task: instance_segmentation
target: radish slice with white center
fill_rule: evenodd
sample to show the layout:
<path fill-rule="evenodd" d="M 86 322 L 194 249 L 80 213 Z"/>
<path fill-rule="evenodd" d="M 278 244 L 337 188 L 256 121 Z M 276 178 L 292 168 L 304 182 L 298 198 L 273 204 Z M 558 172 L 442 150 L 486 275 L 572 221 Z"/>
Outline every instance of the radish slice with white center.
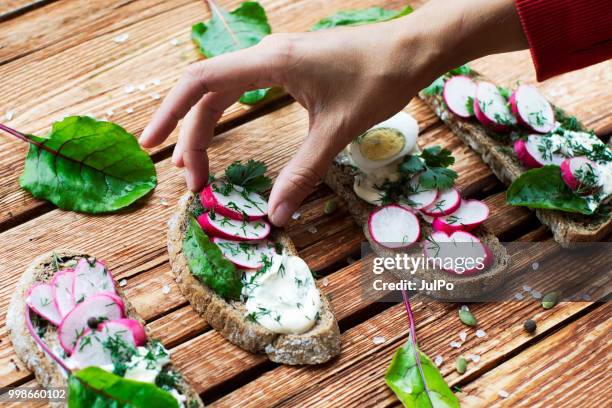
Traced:
<path fill-rule="evenodd" d="M 414 176 L 410 181 L 412 188 L 416 192 L 407 196 L 407 200 L 406 207 L 412 209 L 419 210 L 428 206 L 435 202 L 439 194 L 437 190 L 421 190 L 419 185 L 419 181 L 418 176 Z"/>
<path fill-rule="evenodd" d="M 111 343 L 117 345 L 121 344 L 131 348 L 144 345 L 146 341 L 146 335 L 143 327 L 137 320 L 131 319 L 120 319 L 100 324 L 99 328 L 95 330 L 88 328 L 78 340 L 69 361 L 79 369 L 91 366 L 103 366 L 112 364 L 113 362 L 110 348 L 105 345 Z"/>
<path fill-rule="evenodd" d="M 584 156 L 579 157 L 567 158 L 560 164 L 562 178 L 567 186 L 574 191 L 584 194 L 591 194 L 596 187 L 599 176 L 598 165 Z"/>
<path fill-rule="evenodd" d="M 458 209 L 461 203 L 461 197 L 458 191 L 454 188 L 449 188 L 451 189 L 444 190 L 440 192 L 436 200 L 429 206 L 422 209 L 421 210 L 424 214 L 435 217 L 446 215 L 450 215 Z"/>
<path fill-rule="evenodd" d="M 418 240 L 420 236 L 420 226 L 417 218 L 413 212 L 399 205 L 392 204 L 375 209 L 369 216 L 368 224 L 369 234 L 375 242 L 384 247 L 393 249 L 406 248 Z"/>
<path fill-rule="evenodd" d="M 90 261 L 82 257 L 77 264 L 74 271 L 75 274 L 73 288 L 74 303 L 78 303 L 93 295 L 104 292 L 116 293 L 113 279 L 111 274 L 103 263 L 95 260 Z"/>
<path fill-rule="evenodd" d="M 472 79 L 466 76 L 454 76 L 445 82 L 443 93 L 443 97 L 446 104 L 453 113 L 462 118 L 470 118 L 473 114 L 473 110 L 471 105 L 469 110 L 467 105 L 475 98 L 477 85 Z"/>
<path fill-rule="evenodd" d="M 511 105 L 512 111 L 519 123 L 531 129 L 532 131 L 540 133 L 547 133 L 553 130 L 555 126 L 555 116 L 551 105 L 535 87 L 528 85 L 521 85 L 512 95 L 509 101 Z"/>
<path fill-rule="evenodd" d="M 450 235 L 442 231 L 437 231 L 432 233 L 428 239 L 422 243 L 425 255 L 428 259 L 428 264 L 432 265 L 437 269 L 441 269 L 456 274 L 465 276 L 475 274 L 482 271 L 492 264 L 494 257 L 490 249 L 479 240 L 476 236 L 464 231 L 456 231 Z"/>
<path fill-rule="evenodd" d="M 241 220 L 245 219 L 252 221 L 263 218 L 267 214 L 268 208 L 268 202 L 260 195 L 253 192 L 247 193 L 239 186 L 233 186 L 228 189 L 226 183 L 217 181 L 210 184 L 201 192 L 200 197 L 201 202 L 204 207 L 210 210 L 214 210 L 218 214 L 236 220 Z"/>
<path fill-rule="evenodd" d="M 59 340 L 62 347 L 67 353 L 71 353 L 75 345 L 77 340 L 85 331 L 88 327 L 88 319 L 93 318 L 99 321 L 119 319 L 125 316 L 125 307 L 123 301 L 116 295 L 109 293 L 99 293 L 88 298 L 76 305 L 75 308 L 64 317 L 59 326 L 58 331 Z"/>
<path fill-rule="evenodd" d="M 197 218 L 198 223 L 208 235 L 238 241 L 261 240 L 266 238 L 270 234 L 271 228 L 270 224 L 264 220 L 249 221 L 235 220 L 225 217 L 219 214 L 204 213 Z"/>
<path fill-rule="evenodd" d="M 477 86 L 474 102 L 474 111 L 477 118 L 482 125 L 491 129 L 496 132 L 506 132 L 510 130 L 510 127 L 516 124 L 516 119 L 513 115 L 505 99 L 494 84 L 486 82 L 479 82 Z"/>
<path fill-rule="evenodd" d="M 51 282 L 54 302 L 62 318 L 74 308 L 75 304 L 73 293 L 74 280 L 76 275 L 72 269 L 66 269 L 55 274 Z"/>
<path fill-rule="evenodd" d="M 450 234 L 457 230 L 469 231 L 475 228 L 487 219 L 489 215 L 489 208 L 484 202 L 477 200 L 462 200 L 460 207 L 453 214 L 436 218 L 433 222 L 433 228 L 437 231 L 442 231 Z"/>
<path fill-rule="evenodd" d="M 514 150 L 520 162 L 527 168 L 537 168 L 547 164 L 551 164 L 560 165 L 564 159 L 562 155 L 552 152 L 547 152 L 546 149 L 541 149 L 540 146 L 542 144 L 544 136 L 534 134 L 527 136 L 527 140 L 519 139 L 514 143 Z"/>
<path fill-rule="evenodd" d="M 259 242 L 249 242 L 229 240 L 217 237 L 213 237 L 213 241 L 220 249 L 225 258 L 229 260 L 240 269 L 259 269 L 263 267 L 265 258 L 270 259 L 275 252 L 274 244 L 267 240 Z"/>
<path fill-rule="evenodd" d="M 55 325 L 59 325 L 62 319 L 53 299 L 53 292 L 51 284 L 42 283 L 38 283 L 29 288 L 27 293 L 25 302 L 35 313 L 47 320 Z"/>

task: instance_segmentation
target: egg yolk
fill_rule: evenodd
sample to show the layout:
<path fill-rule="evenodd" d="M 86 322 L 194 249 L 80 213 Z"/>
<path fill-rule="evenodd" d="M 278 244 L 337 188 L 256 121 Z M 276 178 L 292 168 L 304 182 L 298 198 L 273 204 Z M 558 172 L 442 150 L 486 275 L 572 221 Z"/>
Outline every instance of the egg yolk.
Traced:
<path fill-rule="evenodd" d="M 361 136 L 358 140 L 360 152 L 366 158 L 373 161 L 380 161 L 389 159 L 401 152 L 405 145 L 405 139 L 402 133 L 393 128 L 376 128 L 370 130 Z"/>

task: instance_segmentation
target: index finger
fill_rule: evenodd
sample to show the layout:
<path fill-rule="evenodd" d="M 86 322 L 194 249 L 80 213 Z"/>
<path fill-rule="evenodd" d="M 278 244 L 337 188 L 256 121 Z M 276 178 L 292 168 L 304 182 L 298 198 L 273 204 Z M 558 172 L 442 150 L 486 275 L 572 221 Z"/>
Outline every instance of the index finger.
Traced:
<path fill-rule="evenodd" d="M 160 107 L 154 115 L 150 123 L 144 130 L 139 142 L 145 147 L 152 147 L 162 143 L 176 127 L 178 123 L 189 111 L 206 93 L 255 89 L 272 85 L 267 70 L 263 53 L 252 47 L 205 60 L 191 65 L 179 81 L 165 98 Z"/>

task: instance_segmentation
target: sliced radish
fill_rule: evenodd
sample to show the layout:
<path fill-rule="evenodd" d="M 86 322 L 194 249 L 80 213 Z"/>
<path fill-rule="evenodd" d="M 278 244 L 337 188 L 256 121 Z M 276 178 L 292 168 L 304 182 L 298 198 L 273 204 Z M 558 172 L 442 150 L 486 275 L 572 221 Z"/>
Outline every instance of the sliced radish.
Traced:
<path fill-rule="evenodd" d="M 454 76 L 444 83 L 443 97 L 446 104 L 451 111 L 458 116 L 464 118 L 469 118 L 474 114 L 472 109 L 468 109 L 468 105 L 475 97 L 477 85 L 472 79 L 466 76 Z"/>
<path fill-rule="evenodd" d="M 514 144 L 514 150 L 520 162 L 527 168 L 537 168 L 547 164 L 551 164 L 560 165 L 564 158 L 563 156 L 557 153 L 548 153 L 545 158 L 541 149 L 540 151 L 540 146 L 543 136 L 535 134 L 528 135 L 526 142 L 524 139 L 518 139 Z"/>
<path fill-rule="evenodd" d="M 81 258 L 77 264 L 74 271 L 75 274 L 73 288 L 74 303 L 78 303 L 93 295 L 104 292 L 116 293 L 113 279 L 111 274 L 103 263 L 95 260 L 90 263 L 88 259 Z"/>
<path fill-rule="evenodd" d="M 264 266 L 264 258 L 270 259 L 275 251 L 274 244 L 267 240 L 259 242 L 249 242 L 229 240 L 217 237 L 213 237 L 213 241 L 220 249 L 225 258 L 229 260 L 240 269 L 259 269 Z"/>
<path fill-rule="evenodd" d="M 131 347 L 141 346 L 145 344 L 146 340 L 146 335 L 143 327 L 137 320 L 131 319 L 120 319 L 100 324 L 99 328 L 95 330 L 88 328 L 78 340 L 70 359 L 73 364 L 80 369 L 90 366 L 101 366 L 108 365 L 113 363 L 111 349 L 105 345 L 111 342 L 124 345 Z"/>
<path fill-rule="evenodd" d="M 437 231 L 442 231 L 450 234 L 457 230 L 469 231 L 475 228 L 487 219 L 489 215 L 489 208 L 484 202 L 477 200 L 462 200 L 460 207 L 455 212 L 450 215 L 437 218 L 433 221 L 433 228 Z"/>
<path fill-rule="evenodd" d="M 59 325 L 62 319 L 53 299 L 53 292 L 51 284 L 42 283 L 38 283 L 30 287 L 26 295 L 26 304 L 37 314 L 55 325 Z"/>
<path fill-rule="evenodd" d="M 201 192 L 200 197 L 201 202 L 204 207 L 210 210 L 214 210 L 218 214 L 236 220 L 241 220 L 245 219 L 252 221 L 263 218 L 267 214 L 268 208 L 268 203 L 262 196 L 254 192 L 248 193 L 244 192 L 240 186 L 234 186 L 226 192 L 226 183 L 217 181 L 210 184 Z"/>
<path fill-rule="evenodd" d="M 540 133 L 547 133 L 553 130 L 555 126 L 555 116 L 551 105 L 535 87 L 528 85 L 521 85 L 512 95 L 509 101 L 513 112 L 519 123 L 531 129 L 532 131 Z"/>
<path fill-rule="evenodd" d="M 410 183 L 414 191 L 416 192 L 407 196 L 407 208 L 417 210 L 424 208 L 432 204 L 437 198 L 439 194 L 437 190 L 421 190 L 419 184 L 419 180 L 417 175 L 411 179 Z"/>
<path fill-rule="evenodd" d="M 593 192 L 598 176 L 598 165 L 584 156 L 579 157 L 567 158 L 560 164 L 562 178 L 567 185 L 574 191 L 578 191 L 587 195 Z M 584 181 L 586 174 L 591 174 L 595 178 L 594 183 L 585 183 Z"/>
<path fill-rule="evenodd" d="M 479 272 L 490 266 L 493 261 L 494 257 L 489 248 L 485 245 L 475 236 L 465 231 L 456 231 L 449 235 L 442 231 L 435 231 L 430 236 L 423 244 L 425 256 L 429 259 L 428 264 L 433 265 L 436 269 L 440 269 L 460 275 L 471 275 Z"/>
<path fill-rule="evenodd" d="M 209 235 L 227 239 L 240 241 L 259 240 L 265 239 L 270 233 L 271 227 L 269 223 L 263 219 L 254 221 L 240 221 L 231 219 L 218 214 L 204 213 L 196 219 L 205 232 Z"/>
<path fill-rule="evenodd" d="M 451 189 L 444 190 L 440 192 L 436 200 L 430 205 L 420 210 L 424 213 L 424 214 L 435 217 L 446 215 L 450 215 L 458 209 L 461 203 L 461 197 L 459 191 L 454 188 L 449 188 Z"/>
<path fill-rule="evenodd" d="M 368 222 L 368 227 L 370 235 L 375 242 L 382 246 L 393 249 L 402 248 L 406 248 L 418 240 L 420 236 L 420 228 L 418 220 L 413 212 L 399 205 L 392 204 L 376 209 L 370 214 Z"/>
<path fill-rule="evenodd" d="M 55 274 L 51 282 L 54 302 L 62 318 L 74 308 L 75 304 L 73 293 L 73 289 L 75 274 L 73 269 L 66 269 Z"/>
<path fill-rule="evenodd" d="M 477 118 L 482 125 L 491 129 L 496 132 L 508 132 L 512 126 L 516 124 L 516 119 L 513 115 L 505 99 L 494 84 L 486 82 L 479 82 L 477 86 L 474 102 L 474 111 Z"/>
<path fill-rule="evenodd" d="M 125 316 L 125 307 L 123 301 L 116 295 L 109 293 L 99 293 L 88 298 L 77 304 L 73 310 L 64 317 L 59 326 L 58 334 L 61 346 L 67 353 L 71 353 L 75 345 L 77 340 L 85 331 L 88 327 L 88 319 L 93 318 L 99 321 L 119 319 Z"/>

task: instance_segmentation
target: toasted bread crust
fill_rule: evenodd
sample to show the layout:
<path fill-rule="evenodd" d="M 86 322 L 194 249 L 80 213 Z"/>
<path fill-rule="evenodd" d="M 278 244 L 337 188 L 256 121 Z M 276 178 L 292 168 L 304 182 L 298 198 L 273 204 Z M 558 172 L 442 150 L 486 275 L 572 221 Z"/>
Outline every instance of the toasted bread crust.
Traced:
<path fill-rule="evenodd" d="M 67 378 L 60 366 L 40 348 L 31 336 L 26 324 L 25 315 L 26 305 L 25 301 L 27 290 L 36 282 L 47 282 L 55 275 L 53 256 L 61 260 L 60 269 L 69 261 L 81 258 L 87 258 L 91 256 L 83 252 L 59 249 L 54 251 L 41 255 L 34 260 L 20 278 L 8 308 L 7 317 L 7 328 L 16 353 L 29 370 L 33 372 L 39 384 L 46 388 L 67 387 Z M 190 401 L 195 401 L 197 407 L 205 407 L 198 395 L 183 377 L 177 384 L 177 389 Z M 139 321 L 144 326 L 145 322 L 138 314 L 133 306 L 125 296 L 121 288 L 116 283 L 115 287 L 117 294 L 125 304 L 126 316 Z M 58 345 L 54 329 L 47 329 L 51 336 L 45 336 L 45 340 L 50 342 L 52 347 L 54 340 Z M 50 407 L 65 407 L 65 402 L 50 402 Z M 145 326 L 146 334 L 150 336 L 149 329 Z"/>
<path fill-rule="evenodd" d="M 412 274 L 404 270 L 389 270 L 398 278 L 416 282 L 417 287 L 421 287 L 421 281 L 429 282 L 443 280 L 454 285 L 453 290 L 445 290 L 425 291 L 426 294 L 440 300 L 453 301 L 470 299 L 501 286 L 507 276 L 507 267 L 509 259 L 506 249 L 490 231 L 482 226 L 471 232 L 482 240 L 491 250 L 495 257 L 494 263 L 486 270 L 476 275 L 462 276 L 435 269 L 419 270 Z M 368 225 L 368 218 L 374 207 L 361 199 L 354 193 L 353 184 L 357 171 L 349 165 L 343 164 L 342 159 L 334 161 L 324 177 L 324 182 L 347 202 L 349 210 L 356 223 L 362 227 L 365 235 L 375 253 L 382 257 L 394 257 L 398 252 L 381 246 L 374 241 L 370 235 Z M 404 251 L 417 256 L 422 253 L 421 245 L 415 245 Z M 423 229 L 428 235 L 430 227 L 421 223 Z"/>
<path fill-rule="evenodd" d="M 422 92 L 418 95 L 453 132 L 458 137 L 481 156 L 482 160 L 489 166 L 494 174 L 505 184 L 509 185 L 527 169 L 519 162 L 509 145 L 488 135 L 484 127 L 474 120 L 464 120 L 451 113 L 440 95 L 427 95 Z M 591 217 L 579 214 L 567 213 L 553 210 L 535 209 L 536 216 L 542 223 L 550 228 L 554 235 L 554 239 L 565 248 L 574 242 L 590 242 L 601 241 L 612 232 L 612 216 L 604 217 Z M 481 80 L 487 80 L 483 76 L 477 75 Z"/>
<path fill-rule="evenodd" d="M 293 365 L 324 363 L 340 353 L 341 344 L 339 328 L 328 299 L 321 294 L 322 305 L 319 321 L 311 330 L 302 334 L 279 335 L 246 318 L 246 309 L 243 303 L 238 301 L 226 301 L 191 274 L 182 247 L 189 216 L 195 205 L 197 198 L 194 194 L 189 192 L 182 197 L 174 214 L 169 222 L 168 239 L 168 248 L 171 266 L 180 289 L 192 306 L 214 329 L 231 342 L 252 353 L 266 353 L 270 360 L 279 363 Z M 277 230 L 273 236 L 273 240 L 282 244 L 290 254 L 296 255 L 297 251 L 288 236 Z"/>

